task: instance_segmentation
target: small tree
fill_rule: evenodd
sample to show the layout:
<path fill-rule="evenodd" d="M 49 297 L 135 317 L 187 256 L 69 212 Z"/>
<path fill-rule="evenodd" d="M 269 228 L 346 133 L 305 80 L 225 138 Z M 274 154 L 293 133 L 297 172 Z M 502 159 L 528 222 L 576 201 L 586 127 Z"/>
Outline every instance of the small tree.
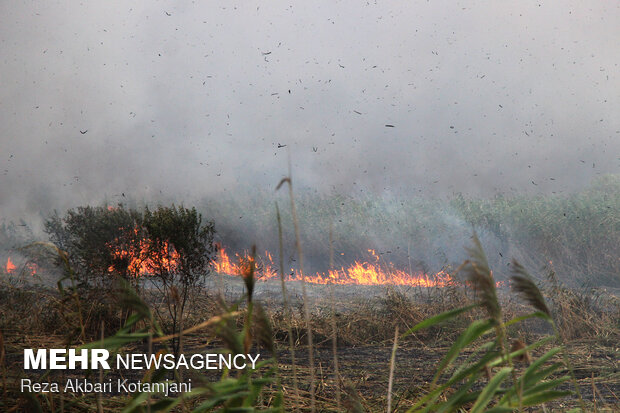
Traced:
<path fill-rule="evenodd" d="M 172 325 L 171 329 L 174 334 L 182 330 L 184 316 L 188 299 L 192 291 L 203 284 L 209 272 L 213 256 L 216 250 L 213 240 L 215 232 L 214 225 L 211 221 L 203 223 L 201 214 L 197 213 L 195 208 L 189 209 L 172 205 L 171 207 L 158 207 L 155 211 L 145 210 L 143 225 L 147 235 L 146 256 L 149 258 L 145 261 L 149 272 L 156 282 L 153 284 L 161 291 Z M 175 354 L 180 351 L 180 341 L 178 337 L 173 340 L 172 346 Z"/>
<path fill-rule="evenodd" d="M 172 333 L 177 333 L 181 327 L 189 296 L 193 288 L 199 286 L 208 274 L 212 256 L 215 251 L 213 240 L 215 231 L 213 222 L 203 223 L 201 215 L 193 208 L 175 207 L 158 207 L 154 212 L 146 208 L 143 212 L 133 209 L 127 209 L 120 205 L 116 207 L 81 207 L 67 211 L 66 216 L 60 217 L 57 212 L 46 221 L 45 228 L 51 239 L 57 246 L 68 253 L 69 262 L 82 293 L 99 303 L 105 303 L 110 296 L 104 293 L 113 291 L 115 276 L 129 281 L 137 290 L 143 280 L 153 279 L 153 285 L 162 293 L 165 306 L 170 316 Z M 179 349 L 179 341 L 175 339 L 172 346 L 176 353 Z"/>
<path fill-rule="evenodd" d="M 87 206 L 69 210 L 63 219 L 56 213 L 47 219 L 45 223 L 45 230 L 50 236 L 51 241 L 63 250 L 67 251 L 71 265 L 81 286 L 87 288 L 108 285 L 115 275 L 136 283 L 138 271 L 134 258 L 140 256 L 141 241 L 145 235 L 142 226 L 142 214 L 133 209 L 126 209 L 122 204 L 115 207 L 95 207 Z"/>

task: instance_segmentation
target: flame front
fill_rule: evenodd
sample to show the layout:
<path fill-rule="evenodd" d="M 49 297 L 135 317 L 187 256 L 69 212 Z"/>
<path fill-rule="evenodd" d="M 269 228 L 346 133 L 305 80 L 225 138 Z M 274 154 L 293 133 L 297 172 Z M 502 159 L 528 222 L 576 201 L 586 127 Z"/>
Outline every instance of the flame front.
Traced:
<path fill-rule="evenodd" d="M 446 287 L 454 281 L 447 272 L 442 271 L 431 275 L 421 272 L 414 273 L 395 268 L 391 263 L 380 263 L 379 257 L 374 250 L 368 250 L 375 262 L 355 262 L 348 266 L 322 273 L 307 274 L 303 277 L 306 282 L 317 284 L 357 285 L 391 285 L 421 287 Z M 180 255 L 172 246 L 164 242 L 154 255 L 152 241 L 147 239 L 142 239 L 139 243 L 139 248 L 134 252 L 109 245 L 114 258 L 126 264 L 128 274 L 135 276 L 148 276 L 161 270 L 174 273 L 180 266 Z M 243 274 L 252 258 L 247 254 L 235 254 L 236 260 L 231 260 L 225 247 L 219 247 L 217 260 L 212 263 L 216 273 L 234 276 Z M 256 259 L 256 278 L 262 282 L 280 277 L 270 252 L 265 252 L 264 256 Z M 298 269 L 291 268 L 285 277 L 285 281 L 302 281 L 302 275 Z M 6 263 L 5 270 L 8 275 L 16 272 L 17 267 L 9 257 Z M 27 263 L 26 267 L 32 275 L 36 274 L 38 269 L 35 263 Z M 118 270 L 115 264 L 108 268 L 109 273 Z M 505 282 L 501 281 L 496 283 L 497 287 L 505 287 Z"/>
<path fill-rule="evenodd" d="M 411 273 L 396 269 L 390 264 L 382 266 L 379 262 L 379 258 L 373 250 L 369 250 L 375 261 L 374 263 L 366 262 L 355 262 L 350 266 L 322 273 L 310 274 L 305 276 L 305 281 L 314 284 L 365 285 L 394 285 L 428 287 L 444 287 L 452 281 L 450 275 L 442 271 L 431 276 L 423 273 Z M 233 264 L 225 249 L 220 247 L 218 260 L 214 264 L 215 271 L 220 274 L 235 275 L 241 274 L 243 264 Z M 264 281 L 278 277 L 278 273 L 275 269 L 271 255 L 267 252 L 257 267 L 257 278 Z M 299 270 L 291 269 L 285 280 L 290 281 L 302 281 L 302 275 Z M 250 258 L 246 255 L 242 256 L 236 254 L 238 261 L 243 262 Z"/>

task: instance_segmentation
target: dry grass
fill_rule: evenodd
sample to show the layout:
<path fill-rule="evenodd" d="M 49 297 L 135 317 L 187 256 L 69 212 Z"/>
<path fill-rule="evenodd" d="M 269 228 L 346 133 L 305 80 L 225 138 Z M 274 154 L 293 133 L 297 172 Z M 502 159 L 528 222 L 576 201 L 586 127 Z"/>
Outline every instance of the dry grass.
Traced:
<path fill-rule="evenodd" d="M 342 405 L 353 411 L 377 411 L 385 408 L 389 386 L 390 354 L 395 328 L 404 331 L 433 314 L 471 302 L 475 296 L 463 286 L 453 286 L 452 289 L 412 290 L 385 288 L 373 298 L 359 300 L 343 297 L 336 288 L 338 347 L 337 351 L 341 380 L 333 372 L 333 317 L 329 300 L 318 301 L 312 311 L 311 324 L 314 332 L 317 368 L 315 397 L 317 410 L 337 411 L 335 396 L 337 389 L 342 389 Z M 620 308 L 612 296 L 584 299 L 585 292 L 563 289 L 561 294 L 549 300 L 549 309 L 557 318 L 559 325 L 569 325 L 568 354 L 586 401 L 590 407 L 596 401 L 598 409 L 611 406 L 620 406 L 620 381 L 617 344 L 620 340 L 619 329 L 617 325 Z M 11 385 L 19 368 L 15 364 L 22 348 L 29 346 L 53 347 L 61 344 L 65 337 L 52 333 L 65 331 L 53 320 L 62 320 L 52 291 L 43 289 L 28 291 L 21 290 L 5 291 L 0 306 L 2 313 L 5 360 L 3 371 L 6 382 L 4 389 L 6 397 L 22 400 Z M 440 354 L 454 340 L 457 333 L 471 320 L 472 316 L 422 331 L 400 342 L 394 367 L 392 411 L 402 411 L 428 381 Z M 310 408 L 308 354 L 305 346 L 306 332 L 303 311 L 299 305 L 290 319 L 297 358 L 299 390 L 294 390 L 290 360 L 288 320 L 281 308 L 273 303 L 266 310 L 280 354 L 281 375 L 287 407 Z M 217 313 L 217 308 L 211 295 L 202 290 L 193 297 L 195 305 L 187 318 L 187 325 L 193 325 Z M 210 335 L 195 334 L 184 339 L 185 352 L 191 352 L 205 347 L 216 347 L 222 343 Z M 545 328 L 532 321 L 521 329 L 507 329 L 509 337 L 518 337 L 530 344 Z M 507 318 L 524 313 L 524 307 L 508 299 L 507 293 L 500 289 L 498 295 Z M 77 411 L 97 400 L 88 398 L 66 401 L 67 411 Z M 41 306 L 48 305 L 43 311 L 47 317 L 26 316 L 30 304 L 22 304 L 26 293 L 28 302 Z M 122 406 L 122 397 L 103 401 L 108 412 Z M 96 328 L 87 328 L 96 339 Z M 549 296 L 551 289 L 543 289 L 545 296 Z M 563 406 L 571 405 L 570 401 L 563 401 Z M 87 306 L 86 313 L 95 311 Z M 314 285 L 311 289 L 326 287 Z M 583 298 L 575 301 L 574 295 Z M 41 328 L 48 332 L 42 335 Z"/>
<path fill-rule="evenodd" d="M 433 376 L 441 355 L 456 341 L 459 334 L 475 320 L 490 318 L 501 326 L 497 334 L 505 354 L 509 353 L 507 344 L 519 339 L 529 346 L 550 330 L 537 318 L 503 328 L 503 322 L 528 313 L 527 303 L 552 320 L 564 344 L 564 360 L 582 393 L 583 404 L 594 411 L 620 406 L 620 380 L 617 344 L 620 340 L 620 301 L 613 294 L 569 288 L 560 283 L 551 268 L 543 279 L 536 281 L 518 264 L 514 263 L 513 289 L 526 300 L 520 304 L 507 289 L 497 289 L 481 247 L 475 244 L 471 259 L 464 264 L 466 278 L 445 288 L 413 289 L 395 287 L 309 286 L 290 283 L 281 287 L 279 295 L 261 295 L 261 290 L 269 291 L 269 284 L 257 284 L 246 275 L 242 281 L 230 278 L 217 284 L 227 286 L 228 294 L 212 289 L 196 289 L 190 298 L 192 304 L 185 320 L 185 326 L 196 326 L 224 311 L 241 316 L 227 321 L 228 337 L 211 332 L 188 330 L 183 335 L 184 350 L 188 353 L 228 345 L 235 340 L 234 330 L 242 330 L 245 335 L 241 345 L 245 351 L 252 347 L 268 354 L 279 354 L 277 381 L 266 387 L 257 407 L 272 406 L 281 393 L 287 410 L 339 411 L 343 406 L 350 411 L 404 411 L 436 384 L 439 376 Z M 127 302 L 118 299 L 115 288 L 106 293 L 84 290 L 77 297 L 71 289 L 61 290 L 20 282 L 2 284 L 0 291 L 0 345 L 3 401 L 0 408 L 14 407 L 27 409 L 36 402 L 50 410 L 77 411 L 100 406 L 105 410 L 118 410 L 128 399 L 119 397 L 103 401 L 89 395 L 56 400 L 54 395 L 24 395 L 17 391 L 17 381 L 23 374 L 18 364 L 23 347 L 53 347 L 100 339 L 101 331 L 116 331 L 127 317 Z M 395 331 L 406 331 L 439 313 L 481 302 L 480 308 L 401 338 Z M 142 312 L 155 314 L 164 303 L 154 291 L 140 289 Z M 548 410 L 564 411 L 579 404 L 576 399 L 565 398 L 547 405 Z M 464 352 L 453 362 L 460 363 L 480 349 L 475 347 L 471 352 Z M 532 351 L 531 358 L 540 357 L 549 347 Z M 523 368 L 516 364 L 513 381 Z M 243 291 L 256 298 L 244 300 Z M 78 300 L 79 312 L 70 305 Z M 296 295 L 298 287 L 307 293 Z M 161 325 L 171 321 L 161 317 Z M 255 312 L 253 322 L 247 314 Z M 289 297 L 285 304 L 281 297 Z M 134 326 L 140 330 L 144 324 Z"/>

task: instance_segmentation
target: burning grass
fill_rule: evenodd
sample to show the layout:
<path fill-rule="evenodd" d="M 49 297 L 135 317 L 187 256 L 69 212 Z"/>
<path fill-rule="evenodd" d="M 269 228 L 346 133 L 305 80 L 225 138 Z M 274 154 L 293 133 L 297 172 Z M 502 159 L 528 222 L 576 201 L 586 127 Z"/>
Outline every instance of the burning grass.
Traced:
<path fill-rule="evenodd" d="M 392 263 L 395 268 L 410 273 L 436 274 L 448 267 L 454 268 L 467 258 L 462 246 L 468 244 L 472 231 L 476 231 L 487 252 L 489 262 L 498 281 L 506 280 L 510 274 L 510 262 L 513 257 L 529 268 L 540 268 L 551 260 L 561 281 L 571 287 L 620 287 L 620 176 L 612 175 L 599 178 L 583 192 L 560 195 L 500 195 L 490 198 L 471 198 L 458 194 L 446 199 L 390 196 L 301 193 L 297 193 L 298 217 L 308 274 L 328 273 L 329 240 L 330 226 L 333 237 L 334 268 L 347 268 L 355 262 L 375 264 L 374 258 L 368 254 L 368 249 L 374 250 L 384 264 Z M 267 251 L 278 257 L 277 221 L 272 198 L 248 188 L 233 194 L 199 202 L 197 206 L 217 223 L 219 238 L 232 251 L 243 251 L 256 241 L 259 251 Z M 283 231 L 285 269 L 296 267 L 294 234 Z M 285 229 L 293 227 L 293 219 L 289 210 L 282 210 L 281 222 Z"/>
<path fill-rule="evenodd" d="M 371 258 L 367 261 L 356 261 L 347 266 L 321 273 L 307 274 L 303 277 L 299 269 L 291 268 L 285 278 L 286 281 L 300 281 L 304 278 L 306 282 L 313 284 L 356 285 L 373 285 L 378 286 L 387 285 L 417 287 L 447 287 L 452 281 L 450 275 L 443 270 L 431 275 L 421 272 L 415 273 L 395 268 L 394 264 L 381 262 L 379 255 L 373 250 L 367 250 Z M 213 262 L 215 271 L 221 274 L 238 275 L 243 271 L 244 264 L 253 258 L 248 254 L 236 254 L 236 260 L 231 260 L 226 248 L 220 246 L 217 259 Z M 258 280 L 263 281 L 277 279 L 279 275 L 270 252 L 266 251 L 263 256 L 257 258 L 258 274 Z"/>

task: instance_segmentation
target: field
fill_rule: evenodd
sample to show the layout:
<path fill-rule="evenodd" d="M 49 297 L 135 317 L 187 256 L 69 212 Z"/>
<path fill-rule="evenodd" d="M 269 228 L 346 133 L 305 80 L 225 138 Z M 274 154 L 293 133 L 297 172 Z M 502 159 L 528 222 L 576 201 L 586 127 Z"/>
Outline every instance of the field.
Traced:
<path fill-rule="evenodd" d="M 266 200 L 249 190 L 238 197 L 197 200 L 196 210 L 162 207 L 142 213 L 145 202 L 133 201 L 127 205 L 91 207 L 48 218 L 48 240 L 28 231 L 28 225 L 4 223 L 2 230 L 3 262 L 0 306 L 1 411 L 148 411 L 211 411 L 285 410 L 290 411 L 474 411 L 618 411 L 620 407 L 620 179 L 608 175 L 583 192 L 560 196 L 523 196 L 468 199 L 458 194 L 447 200 L 435 199 L 305 194 L 295 196 L 297 214 L 280 192 Z M 77 372 L 24 371 L 23 348 L 59 348 L 89 345 L 119 352 L 194 354 L 203 352 L 260 353 L 262 364 L 256 371 L 199 372 L 192 370 L 148 372 L 144 381 L 170 378 L 181 382 L 191 377 L 196 391 L 187 395 L 110 394 L 21 393 L 19 379 L 64 380 Z M 400 271 L 411 276 L 447 274 L 441 283 L 430 287 L 418 281 L 394 286 L 385 281 Z M 223 245 L 238 274 L 221 274 Z M 105 371 L 105 379 L 128 375 L 139 380 L 145 373 L 112 371 Z M 328 277 L 331 269 L 335 277 L 324 285 L 308 282 L 313 276 Z M 353 281 L 354 262 L 366 271 Z M 198 219 L 197 211 L 214 223 Z"/>

